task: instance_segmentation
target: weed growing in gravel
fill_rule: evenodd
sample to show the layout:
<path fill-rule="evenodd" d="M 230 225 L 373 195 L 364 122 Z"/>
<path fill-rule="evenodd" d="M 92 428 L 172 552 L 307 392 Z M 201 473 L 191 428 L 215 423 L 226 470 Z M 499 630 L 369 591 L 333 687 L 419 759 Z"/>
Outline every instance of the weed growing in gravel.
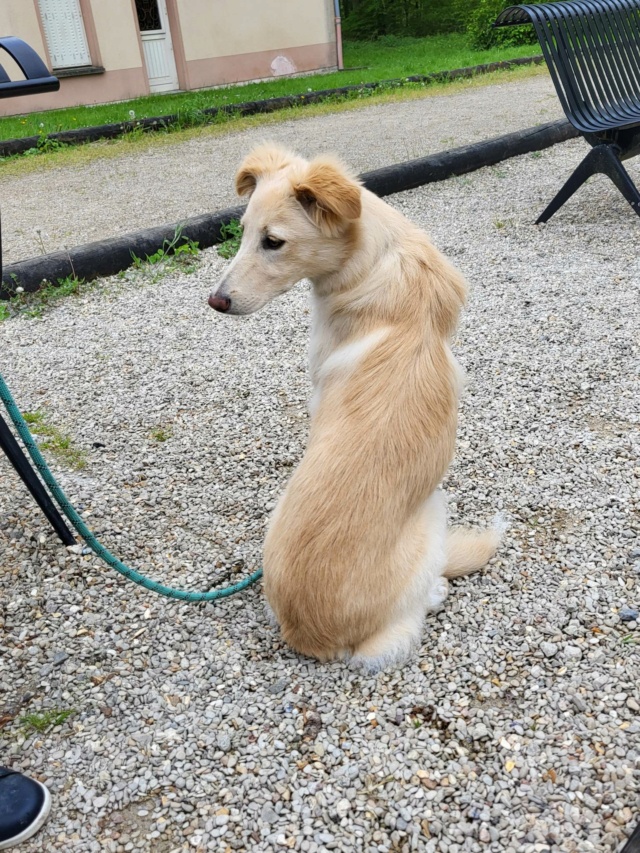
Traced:
<path fill-rule="evenodd" d="M 47 711 L 31 713 L 19 718 L 27 734 L 31 729 L 41 733 L 53 727 L 62 725 L 75 711 L 75 709 L 52 709 Z"/>
<path fill-rule="evenodd" d="M 239 220 L 235 219 L 221 227 L 221 235 L 224 241 L 217 246 L 218 255 L 226 259 L 231 259 L 237 254 L 242 237 L 242 227 Z"/>
<path fill-rule="evenodd" d="M 152 254 L 147 256 L 144 260 L 132 253 L 133 264 L 138 270 L 152 266 L 162 266 L 161 274 L 154 276 L 154 281 L 164 274 L 180 268 L 183 272 L 191 272 L 197 267 L 194 259 L 199 257 L 198 243 L 188 238 L 183 238 L 183 226 L 177 226 L 172 240 L 165 240 L 162 247 Z"/>
<path fill-rule="evenodd" d="M 42 315 L 44 308 L 68 296 L 77 294 L 85 284 L 84 280 L 72 275 L 60 280 L 55 284 L 44 280 L 40 289 L 34 293 L 26 293 L 23 288 L 15 285 L 10 289 L 12 293 L 9 299 L 0 304 L 0 321 L 8 319 L 12 316 L 19 314 L 25 314 L 30 317 L 38 317 Z"/>
<path fill-rule="evenodd" d="M 41 439 L 38 443 L 42 450 L 48 450 L 55 454 L 59 459 L 70 467 L 80 470 L 86 467 L 86 457 L 83 451 L 75 447 L 70 437 L 48 422 L 43 411 L 23 412 L 23 418 L 32 429 L 36 437 Z"/>
<path fill-rule="evenodd" d="M 164 442 L 168 440 L 172 436 L 172 432 L 170 428 L 158 427 L 151 431 L 151 436 L 155 441 L 160 442 Z"/>

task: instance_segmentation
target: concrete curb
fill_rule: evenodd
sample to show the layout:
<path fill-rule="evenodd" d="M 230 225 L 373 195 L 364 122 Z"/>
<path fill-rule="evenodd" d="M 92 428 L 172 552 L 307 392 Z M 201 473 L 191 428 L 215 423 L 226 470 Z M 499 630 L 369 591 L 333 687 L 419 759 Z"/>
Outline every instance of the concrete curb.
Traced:
<path fill-rule="evenodd" d="M 281 109 L 317 103 L 332 97 L 373 90 L 382 87 L 400 87 L 409 83 L 419 83 L 442 82 L 473 77 L 479 74 L 487 74 L 498 70 L 533 64 L 540 64 L 544 61 L 542 55 L 532 56 L 441 72 L 329 89 L 289 96 L 206 109 L 201 112 L 213 119 L 223 115 L 248 116 L 273 112 Z M 139 128 L 149 131 L 160 130 L 178 122 L 181 117 L 177 114 L 168 115 L 52 133 L 42 138 L 67 145 L 73 145 L 120 137 Z M 42 142 L 39 136 L 0 141 L 0 157 L 17 155 L 38 147 Z"/>
<path fill-rule="evenodd" d="M 181 242 L 191 239 L 198 242 L 200 248 L 207 248 L 222 241 L 222 226 L 233 220 L 240 218 L 246 208 L 239 206 L 187 219 L 182 222 L 143 230 L 18 262 L 4 267 L 0 298 L 9 298 L 18 285 L 28 292 L 36 292 L 44 280 L 55 283 L 72 275 L 86 280 L 115 274 L 133 265 L 133 256 L 143 259 L 174 239 L 177 229 L 181 229 Z M 365 173 L 360 176 L 365 186 L 379 196 L 385 196 L 472 171 L 512 157 L 543 149 L 578 136 L 578 132 L 564 119 L 428 156 Z"/>

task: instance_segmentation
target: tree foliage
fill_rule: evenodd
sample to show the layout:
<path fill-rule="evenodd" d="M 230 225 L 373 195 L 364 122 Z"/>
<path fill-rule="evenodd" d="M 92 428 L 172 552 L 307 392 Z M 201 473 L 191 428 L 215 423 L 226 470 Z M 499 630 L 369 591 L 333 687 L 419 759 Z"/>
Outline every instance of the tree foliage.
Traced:
<path fill-rule="evenodd" d="M 500 12 L 510 4 L 507 0 L 340 0 L 343 19 L 343 31 L 346 38 L 357 40 L 371 40 L 383 37 L 404 36 L 422 37 L 441 33 L 456 32 L 468 32 L 473 47 L 486 48 L 499 44 L 522 44 L 535 42 L 535 35 L 531 26 L 493 29 L 491 25 Z"/>

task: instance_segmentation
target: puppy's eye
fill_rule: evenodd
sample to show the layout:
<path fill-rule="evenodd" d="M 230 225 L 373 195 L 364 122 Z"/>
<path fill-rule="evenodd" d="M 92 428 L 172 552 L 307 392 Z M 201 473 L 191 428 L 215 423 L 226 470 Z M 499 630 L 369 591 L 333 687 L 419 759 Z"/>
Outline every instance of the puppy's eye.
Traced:
<path fill-rule="evenodd" d="M 264 236 L 262 243 L 263 248 L 267 250 L 277 250 L 283 246 L 285 241 L 274 237 L 268 236 Z"/>

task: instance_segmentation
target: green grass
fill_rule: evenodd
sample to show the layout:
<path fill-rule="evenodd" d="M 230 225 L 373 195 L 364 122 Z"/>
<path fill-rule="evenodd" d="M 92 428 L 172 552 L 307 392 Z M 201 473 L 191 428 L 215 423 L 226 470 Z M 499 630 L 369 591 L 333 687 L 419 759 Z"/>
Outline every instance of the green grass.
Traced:
<path fill-rule="evenodd" d="M 151 431 L 151 437 L 156 441 L 161 443 L 166 441 L 170 439 L 172 435 L 172 428 L 158 427 Z"/>
<path fill-rule="evenodd" d="M 27 293 L 15 283 L 12 294 L 9 299 L 0 301 L 0 323 L 13 317 L 19 315 L 35 318 L 42 316 L 46 308 L 50 307 L 61 299 L 83 293 L 96 284 L 92 282 L 87 282 L 74 276 L 70 276 L 55 283 L 47 282 L 35 293 Z M 172 239 L 166 240 L 161 248 L 143 260 L 132 253 L 133 267 L 150 278 L 154 282 L 160 280 L 163 276 L 178 270 L 184 273 L 192 273 L 199 262 L 200 254 L 197 242 L 187 238 L 178 245 L 182 237 L 182 227 L 178 226 Z M 124 278 L 126 270 L 119 275 Z"/>
<path fill-rule="evenodd" d="M 59 709 L 46 710 L 48 711 L 30 713 L 22 717 L 19 721 L 27 732 L 34 730 L 40 733 L 44 732 L 53 727 L 62 725 L 74 712 L 74 708 L 65 710 Z"/>
<path fill-rule="evenodd" d="M 114 104 L 79 107 L 0 118 L 0 139 L 6 139 L 39 135 L 41 149 L 46 150 L 50 141 L 44 140 L 47 133 L 130 120 L 132 110 L 136 119 L 172 114 L 180 114 L 179 129 L 202 124 L 201 111 L 206 108 L 295 94 L 303 94 L 309 91 L 428 73 L 530 55 L 537 52 L 537 48 L 530 45 L 477 51 L 470 47 L 465 34 L 448 34 L 419 39 L 399 38 L 368 42 L 347 42 L 344 46 L 345 71 L 297 78 L 289 78 L 237 86 L 168 95 L 154 95 Z"/>
<path fill-rule="evenodd" d="M 162 247 L 152 254 L 147 256 L 144 260 L 132 253 L 133 265 L 139 269 L 146 266 L 163 265 L 163 272 L 169 272 L 180 267 L 186 272 L 192 272 L 196 265 L 195 259 L 199 256 L 198 242 L 188 239 L 179 245 L 178 244 L 182 238 L 183 226 L 178 226 L 175 231 L 174 236 L 171 240 L 165 240 Z"/>
<path fill-rule="evenodd" d="M 37 411 L 35 412 L 23 412 L 23 417 L 33 433 L 37 435 L 39 439 L 38 445 L 41 450 L 53 452 L 64 464 L 79 471 L 86 466 L 86 453 L 74 446 L 72 438 L 48 422 L 45 412 Z"/>
<path fill-rule="evenodd" d="M 7 300 L 0 302 L 0 322 L 18 314 L 23 314 L 30 317 L 38 317 L 42 315 L 44 308 L 68 296 L 78 294 L 85 285 L 85 281 L 74 276 L 70 276 L 61 280 L 55 285 L 49 282 L 45 283 L 36 293 L 27 293 L 19 286 L 14 287 L 13 295 Z"/>
<path fill-rule="evenodd" d="M 226 259 L 231 259 L 236 255 L 239 249 L 242 236 L 242 227 L 239 220 L 233 220 L 227 224 L 222 226 L 221 233 L 224 241 L 217 246 L 218 255 Z"/>

